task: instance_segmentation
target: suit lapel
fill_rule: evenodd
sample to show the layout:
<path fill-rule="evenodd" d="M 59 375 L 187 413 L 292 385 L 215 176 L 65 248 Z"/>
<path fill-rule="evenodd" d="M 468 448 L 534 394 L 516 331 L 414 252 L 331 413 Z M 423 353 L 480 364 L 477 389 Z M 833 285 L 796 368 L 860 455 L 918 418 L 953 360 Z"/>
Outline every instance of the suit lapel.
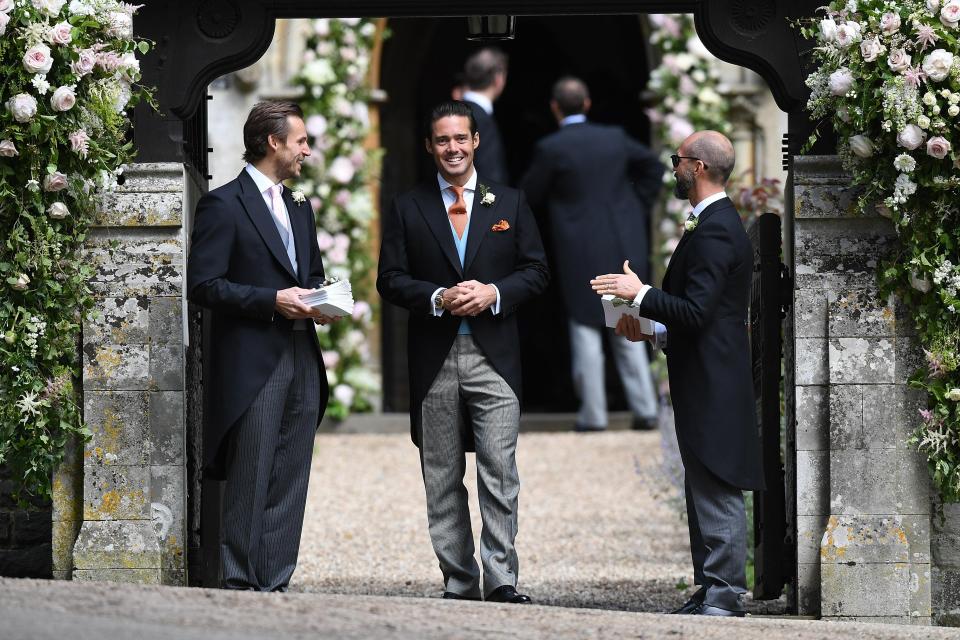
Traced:
<path fill-rule="evenodd" d="M 498 204 L 497 200 L 490 206 L 482 204 L 480 193 L 481 182 L 478 177 L 477 188 L 474 193 L 473 206 L 471 211 L 464 264 L 464 271 L 468 270 L 473 260 L 476 256 L 484 239 L 490 231 L 492 218 Z"/>
<path fill-rule="evenodd" d="M 696 230 L 696 228 L 692 231 L 685 231 L 677 245 L 671 258 L 667 268 L 664 273 L 663 281 L 665 287 L 673 266 L 677 262 L 682 250 L 688 242 L 690 238 Z M 727 198 L 721 198 L 708 206 L 703 210 L 698 218 L 697 228 L 717 211 L 728 206 L 732 206 L 732 202 Z"/>
<path fill-rule="evenodd" d="M 238 196 L 242 205 L 267 246 L 275 258 L 294 279 L 298 281 L 284 247 L 272 215 L 267 207 L 262 195 L 251 178 L 244 169 L 239 177 L 242 193 Z"/>
<path fill-rule="evenodd" d="M 445 255 L 458 274 L 462 277 L 463 271 L 455 245 L 448 216 L 443 204 L 442 197 L 438 186 L 434 181 L 433 188 L 428 184 L 424 184 L 417 188 L 414 194 L 414 200 Z"/>
<path fill-rule="evenodd" d="M 282 196 L 287 209 L 293 234 L 298 267 L 298 282 L 306 283 L 309 269 L 309 246 L 308 225 L 303 223 L 303 207 L 305 203 L 299 204 L 294 202 L 290 190 L 284 186 Z"/>

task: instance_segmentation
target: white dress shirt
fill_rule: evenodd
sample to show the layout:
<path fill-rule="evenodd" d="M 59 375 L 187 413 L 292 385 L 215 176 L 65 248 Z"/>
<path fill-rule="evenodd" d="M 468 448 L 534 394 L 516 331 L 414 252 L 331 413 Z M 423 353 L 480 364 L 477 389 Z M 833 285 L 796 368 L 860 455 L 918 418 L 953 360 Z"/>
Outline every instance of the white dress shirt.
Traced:
<path fill-rule="evenodd" d="M 705 198 L 696 205 L 692 212 L 695 219 L 698 219 L 700 214 L 710 205 L 717 201 L 727 197 L 726 191 L 720 191 Z M 666 327 L 661 323 L 655 321 L 654 326 L 655 335 L 652 343 L 655 349 L 666 349 L 668 336 Z M 649 284 L 644 284 L 635 298 L 635 302 L 638 306 L 646 294 L 652 287 Z"/>
<path fill-rule="evenodd" d="M 275 183 L 253 165 L 248 163 L 245 168 L 249 175 L 254 181 L 264 200 L 267 207 L 284 227 L 284 229 L 291 230 L 289 215 L 284 204 L 281 212 L 273 211 L 272 196 L 270 190 L 277 184 L 283 183 Z"/>
<path fill-rule="evenodd" d="M 475 169 L 473 174 L 464 186 L 463 197 L 466 205 L 467 217 L 464 240 L 469 240 L 470 217 L 471 217 L 478 177 Z M 448 212 L 450 208 L 456 201 L 456 195 L 450 187 L 453 186 L 438 172 L 437 179 L 444 206 L 444 210 Z M 430 305 L 433 310 L 433 316 L 441 317 L 446 309 L 438 308 L 433 304 L 437 294 L 446 287 L 440 287 L 434 291 L 430 298 Z M 496 302 L 489 308 L 494 315 L 500 313 L 500 293 L 496 285 L 491 284 L 496 293 Z M 451 221 L 450 224 L 451 233 L 456 239 L 456 231 Z M 461 255 L 461 260 L 465 257 Z"/>
<path fill-rule="evenodd" d="M 489 98 L 483 94 L 472 91 L 466 91 L 461 98 L 465 101 L 473 102 L 479 106 L 489 115 L 493 115 L 494 109 L 493 103 Z"/>

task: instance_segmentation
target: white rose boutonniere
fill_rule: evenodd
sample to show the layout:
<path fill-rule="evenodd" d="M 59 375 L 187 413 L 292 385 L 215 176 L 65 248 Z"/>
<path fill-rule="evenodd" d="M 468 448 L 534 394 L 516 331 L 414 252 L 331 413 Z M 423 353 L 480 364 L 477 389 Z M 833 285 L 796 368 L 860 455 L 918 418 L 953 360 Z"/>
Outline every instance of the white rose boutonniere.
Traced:
<path fill-rule="evenodd" d="M 687 232 L 693 232 L 698 225 L 699 221 L 699 217 L 694 217 L 690 216 L 684 223 L 684 227 Z"/>
<path fill-rule="evenodd" d="M 480 184 L 478 186 L 478 191 L 481 197 L 481 204 L 485 206 L 491 206 L 494 204 L 496 197 L 489 189 L 486 185 Z"/>
<path fill-rule="evenodd" d="M 300 204 L 304 203 L 306 199 L 304 194 L 301 190 L 297 190 L 292 192 L 291 196 L 296 203 Z"/>

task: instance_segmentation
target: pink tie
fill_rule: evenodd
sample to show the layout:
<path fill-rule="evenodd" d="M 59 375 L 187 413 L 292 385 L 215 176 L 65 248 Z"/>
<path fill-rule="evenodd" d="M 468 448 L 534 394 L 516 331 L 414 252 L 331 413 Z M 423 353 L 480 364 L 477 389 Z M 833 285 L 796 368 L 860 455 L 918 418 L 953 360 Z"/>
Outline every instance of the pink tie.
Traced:
<path fill-rule="evenodd" d="M 272 204 L 272 211 L 274 216 L 288 234 L 290 230 L 287 218 L 284 214 L 284 207 L 281 195 L 282 191 L 282 184 L 276 184 L 270 188 Z"/>

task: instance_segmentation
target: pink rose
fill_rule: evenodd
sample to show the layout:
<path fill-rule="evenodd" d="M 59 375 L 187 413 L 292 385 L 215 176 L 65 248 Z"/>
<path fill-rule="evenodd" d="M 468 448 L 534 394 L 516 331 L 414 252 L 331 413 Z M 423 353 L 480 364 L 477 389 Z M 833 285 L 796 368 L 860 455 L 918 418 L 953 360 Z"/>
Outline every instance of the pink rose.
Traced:
<path fill-rule="evenodd" d="M 926 139 L 926 135 L 921 128 L 914 124 L 907 124 L 897 137 L 897 141 L 900 146 L 909 150 L 913 150 L 919 147 Z"/>
<path fill-rule="evenodd" d="M 901 20 L 899 14 L 890 12 L 882 14 L 880 25 L 881 29 L 885 34 L 890 35 L 897 32 L 901 25 Z"/>
<path fill-rule="evenodd" d="M 82 157 L 86 157 L 89 149 L 89 137 L 85 130 L 81 129 L 69 134 L 68 138 L 71 145 L 72 150 Z"/>
<path fill-rule="evenodd" d="M 902 73 L 911 67 L 911 56 L 902 49 L 895 49 L 890 54 L 888 58 L 888 65 L 890 69 L 896 72 Z"/>
<path fill-rule="evenodd" d="M 58 45 L 64 45 L 68 44 L 72 41 L 71 26 L 68 22 L 62 22 L 53 26 L 48 33 L 47 38 L 49 42 Z"/>
<path fill-rule="evenodd" d="M 79 50 L 79 58 L 71 63 L 71 69 L 79 78 L 92 72 L 97 62 L 97 54 L 91 49 Z"/>
<path fill-rule="evenodd" d="M 19 155 L 18 151 L 15 146 L 14 142 L 10 140 L 2 140 L 0 143 L 0 157 L 13 157 Z"/>
<path fill-rule="evenodd" d="M 936 136 L 930 138 L 927 142 L 927 154 L 937 159 L 944 159 L 951 149 L 951 145 L 950 142 L 941 136 Z"/>
<path fill-rule="evenodd" d="M 45 191 L 52 192 L 60 191 L 64 189 L 68 186 L 67 176 L 59 172 L 55 172 L 45 176 L 43 182 L 43 187 Z"/>
<path fill-rule="evenodd" d="M 49 47 L 43 44 L 37 44 L 26 51 L 22 61 L 25 69 L 32 74 L 45 74 L 49 72 L 52 66 L 52 59 Z"/>
<path fill-rule="evenodd" d="M 344 189 L 342 189 L 337 192 L 335 196 L 334 201 L 336 205 L 342 208 L 346 208 L 350 201 L 351 195 L 349 191 Z"/>
<path fill-rule="evenodd" d="M 950 0 L 941 8 L 940 15 L 940 20 L 943 25 L 951 29 L 957 29 L 960 22 L 960 1 L 956 0 Z"/>
<path fill-rule="evenodd" d="M 108 17 L 108 25 L 106 32 L 109 36 L 124 39 L 129 39 L 133 37 L 133 23 L 131 14 L 125 11 L 116 11 L 110 13 Z"/>
<path fill-rule="evenodd" d="M 13 7 L 13 0 L 0 0 L 0 13 L 4 13 L 7 14 L 12 11 Z"/>
<path fill-rule="evenodd" d="M 53 110 L 62 112 L 70 110 L 76 104 L 76 96 L 73 89 L 68 86 L 59 86 L 54 92 L 50 100 L 50 103 Z"/>
<path fill-rule="evenodd" d="M 116 52 L 110 51 L 97 53 L 97 65 L 109 73 L 115 72 L 121 64 L 121 58 Z"/>
<path fill-rule="evenodd" d="M 336 351 L 330 350 L 324 350 L 322 354 L 322 358 L 326 369 L 334 369 L 340 361 L 340 355 Z"/>
<path fill-rule="evenodd" d="M 63 219 L 69 215 L 69 209 L 63 202 L 54 202 L 47 210 L 48 215 L 53 219 Z"/>
<path fill-rule="evenodd" d="M 4 34 L 10 19 L 8 14 L 0 12 L 0 35 Z"/>

